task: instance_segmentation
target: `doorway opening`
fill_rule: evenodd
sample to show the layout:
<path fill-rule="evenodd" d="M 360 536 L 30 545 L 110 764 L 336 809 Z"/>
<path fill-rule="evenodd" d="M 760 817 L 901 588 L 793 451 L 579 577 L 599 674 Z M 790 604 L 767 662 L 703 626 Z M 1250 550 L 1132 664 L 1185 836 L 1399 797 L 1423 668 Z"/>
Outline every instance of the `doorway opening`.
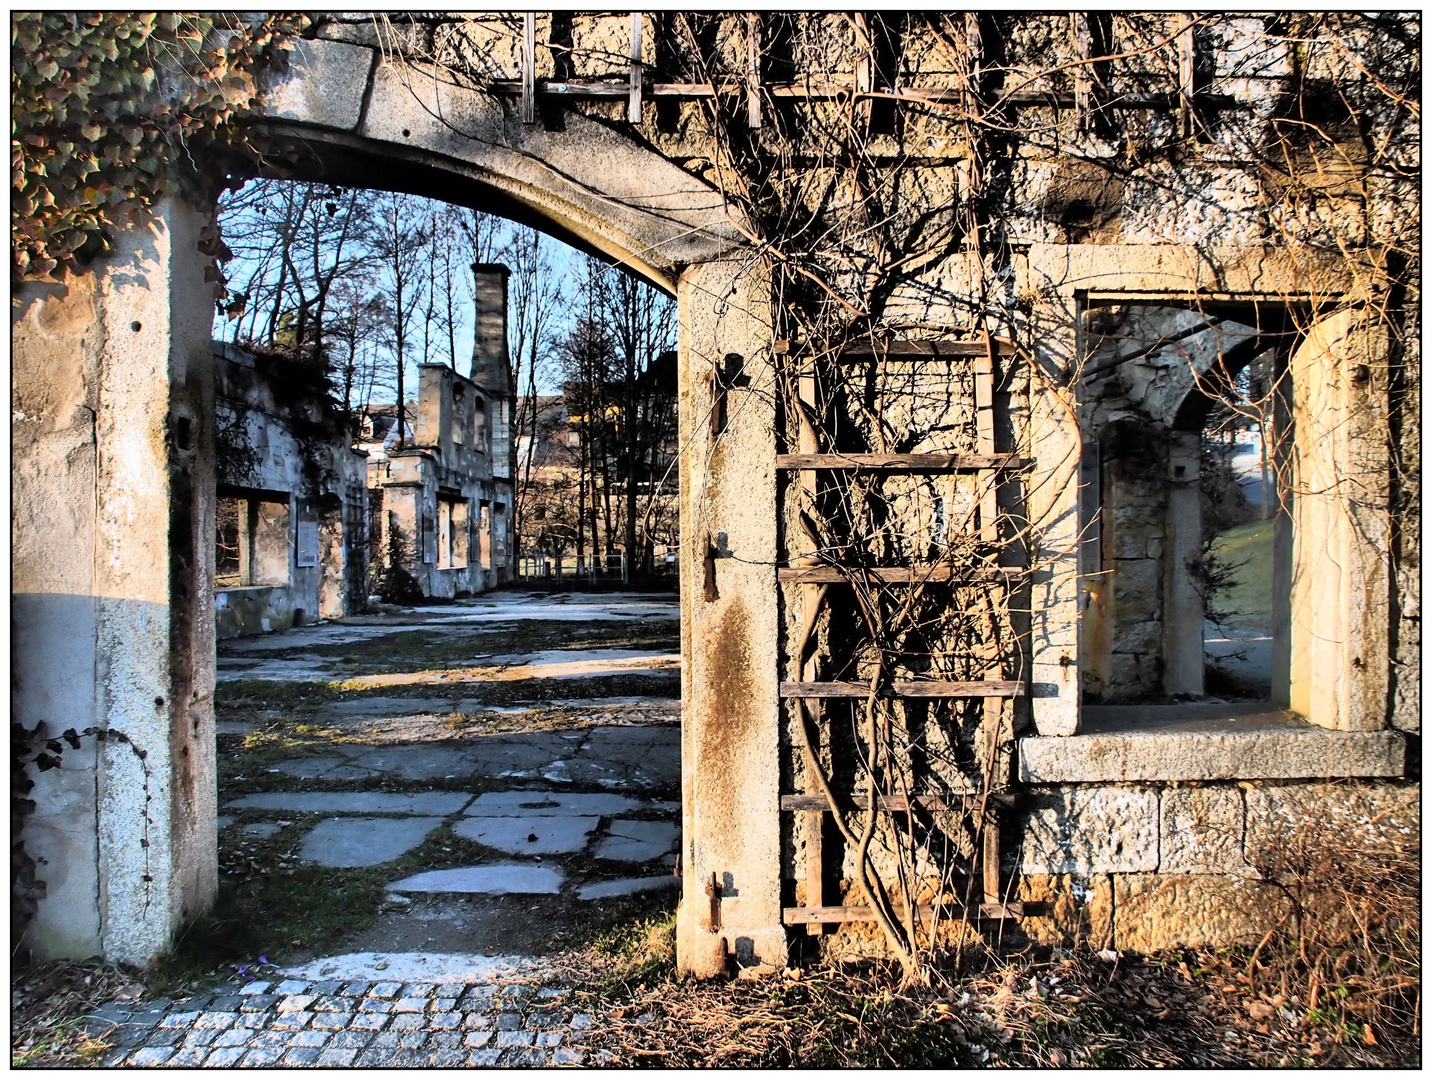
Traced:
<path fill-rule="evenodd" d="M 232 257 L 213 321 L 221 429 L 216 468 L 225 480 L 213 537 L 219 587 L 234 591 L 280 573 L 290 606 L 312 616 L 283 624 L 220 622 L 216 687 L 221 887 L 217 916 L 267 942 L 270 959 L 382 951 L 538 955 L 581 943 L 583 928 L 618 919 L 669 917 L 674 903 L 680 772 L 680 623 L 675 578 L 662 557 L 677 545 L 675 307 L 657 288 L 530 228 L 481 211 L 425 198 L 298 181 L 254 180 L 223 197 L 218 215 Z M 517 569 L 544 559 L 585 576 L 523 579 Z M 275 571 L 255 561 L 258 537 Z"/>

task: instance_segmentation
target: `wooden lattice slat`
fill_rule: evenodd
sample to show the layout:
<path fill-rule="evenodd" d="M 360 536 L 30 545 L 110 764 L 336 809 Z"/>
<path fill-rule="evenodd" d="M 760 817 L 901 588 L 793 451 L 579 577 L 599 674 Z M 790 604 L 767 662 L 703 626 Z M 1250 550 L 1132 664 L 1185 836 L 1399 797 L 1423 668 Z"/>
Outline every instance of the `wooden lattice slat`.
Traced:
<path fill-rule="evenodd" d="M 980 794 L 972 791 L 964 794 L 948 795 L 883 795 L 878 797 L 877 804 L 882 811 L 907 812 L 912 802 L 919 808 L 933 812 L 967 811 L 978 806 Z M 824 794 L 782 795 L 780 802 L 782 810 L 789 811 L 829 813 L 829 806 Z M 836 796 L 843 810 L 856 812 L 867 809 L 869 804 L 868 796 L 854 796 L 844 799 Z M 1018 805 L 1018 796 L 1014 793 L 998 793 L 990 796 L 989 801 L 1001 807 L 1012 807 Z"/>
<path fill-rule="evenodd" d="M 849 568 L 830 566 L 800 567 L 783 567 L 778 569 L 778 581 L 799 584 L 840 584 L 855 581 L 869 580 L 884 584 L 918 584 L 926 582 L 978 582 L 1005 581 L 1024 574 L 1022 567 L 990 566 L 963 568 L 937 565 L 933 566 Z"/>
<path fill-rule="evenodd" d="M 782 921 L 787 925 L 824 923 L 874 922 L 875 916 L 869 907 L 862 905 L 840 906 L 806 906 L 783 908 Z M 1019 919 L 1025 915 L 1025 906 L 1020 903 L 981 903 L 974 918 L 986 920 Z M 969 918 L 970 913 L 956 905 L 942 905 L 938 909 L 932 905 L 919 905 L 916 910 L 922 920 L 930 920 L 938 912 L 945 917 Z M 895 905 L 898 916 L 904 918 L 903 906 Z"/>
<path fill-rule="evenodd" d="M 776 455 L 776 467 L 780 470 L 847 470 L 925 472 L 1005 470 L 1021 469 L 1033 464 L 1032 460 L 1012 454 L 889 454 L 867 453 L 803 453 Z"/>
<path fill-rule="evenodd" d="M 1025 685 L 1022 681 L 999 681 L 989 680 L 959 681 L 923 680 L 917 681 L 897 680 L 889 683 L 879 696 L 886 698 L 937 698 L 1012 697 L 1024 693 Z M 851 698 L 862 699 L 869 696 L 869 686 L 860 683 L 839 681 L 804 682 L 784 681 L 780 684 L 780 698 Z"/>

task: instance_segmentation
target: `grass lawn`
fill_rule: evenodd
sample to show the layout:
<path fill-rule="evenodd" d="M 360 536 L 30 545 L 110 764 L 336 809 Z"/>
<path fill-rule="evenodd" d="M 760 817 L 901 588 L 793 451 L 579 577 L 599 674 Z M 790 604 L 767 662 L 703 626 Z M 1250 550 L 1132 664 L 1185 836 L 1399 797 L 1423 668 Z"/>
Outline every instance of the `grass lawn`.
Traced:
<path fill-rule="evenodd" d="M 1254 522 L 1228 530 L 1215 538 L 1212 551 L 1220 561 L 1235 569 L 1236 580 L 1230 587 L 1218 590 L 1213 597 L 1213 608 L 1231 613 L 1225 624 L 1230 628 L 1268 630 L 1272 624 L 1273 546 L 1274 522 L 1270 520 Z"/>

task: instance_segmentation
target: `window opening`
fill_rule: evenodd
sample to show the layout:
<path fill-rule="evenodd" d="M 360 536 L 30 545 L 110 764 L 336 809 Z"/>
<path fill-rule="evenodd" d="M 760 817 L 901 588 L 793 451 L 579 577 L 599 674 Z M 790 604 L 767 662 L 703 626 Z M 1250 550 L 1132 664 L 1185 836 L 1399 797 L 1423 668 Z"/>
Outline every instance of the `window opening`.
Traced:
<path fill-rule="evenodd" d="M 275 493 L 234 493 L 220 495 L 218 500 L 216 530 L 215 586 L 219 588 L 288 585 L 290 580 L 290 507 L 286 497 Z M 315 562 L 307 565 L 316 565 L 316 530 L 314 540 Z"/>
<path fill-rule="evenodd" d="M 458 498 L 440 497 L 438 503 L 438 515 L 437 538 L 438 542 L 437 563 L 439 568 L 454 569 L 465 568 L 468 564 L 468 501 Z"/>
<path fill-rule="evenodd" d="M 486 570 L 492 568 L 492 512 L 488 502 L 484 500 L 479 503 L 479 516 L 478 523 L 480 568 Z"/>

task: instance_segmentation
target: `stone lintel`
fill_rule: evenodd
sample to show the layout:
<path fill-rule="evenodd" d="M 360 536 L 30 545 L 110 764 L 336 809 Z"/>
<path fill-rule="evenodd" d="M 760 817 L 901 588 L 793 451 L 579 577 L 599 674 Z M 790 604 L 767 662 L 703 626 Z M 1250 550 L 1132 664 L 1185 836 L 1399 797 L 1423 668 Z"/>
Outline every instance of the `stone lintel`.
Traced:
<path fill-rule="evenodd" d="M 359 124 L 370 77 L 378 55 L 374 50 L 343 42 L 316 40 L 297 40 L 287 55 L 287 71 L 282 74 L 265 74 L 258 111 L 264 116 L 284 120 L 298 120 L 317 125 L 351 131 Z"/>
<path fill-rule="evenodd" d="M 1177 725 L 1177 731 L 1164 728 L 1113 731 L 1061 737 L 1027 737 L 1020 741 L 1020 781 L 1033 784 L 1236 780 L 1241 779 L 1337 779 L 1351 777 L 1400 777 L 1405 773 L 1405 737 L 1397 731 L 1356 732 L 1321 729 L 1307 724 L 1275 723 L 1258 716 L 1220 721 L 1207 720 Z"/>

